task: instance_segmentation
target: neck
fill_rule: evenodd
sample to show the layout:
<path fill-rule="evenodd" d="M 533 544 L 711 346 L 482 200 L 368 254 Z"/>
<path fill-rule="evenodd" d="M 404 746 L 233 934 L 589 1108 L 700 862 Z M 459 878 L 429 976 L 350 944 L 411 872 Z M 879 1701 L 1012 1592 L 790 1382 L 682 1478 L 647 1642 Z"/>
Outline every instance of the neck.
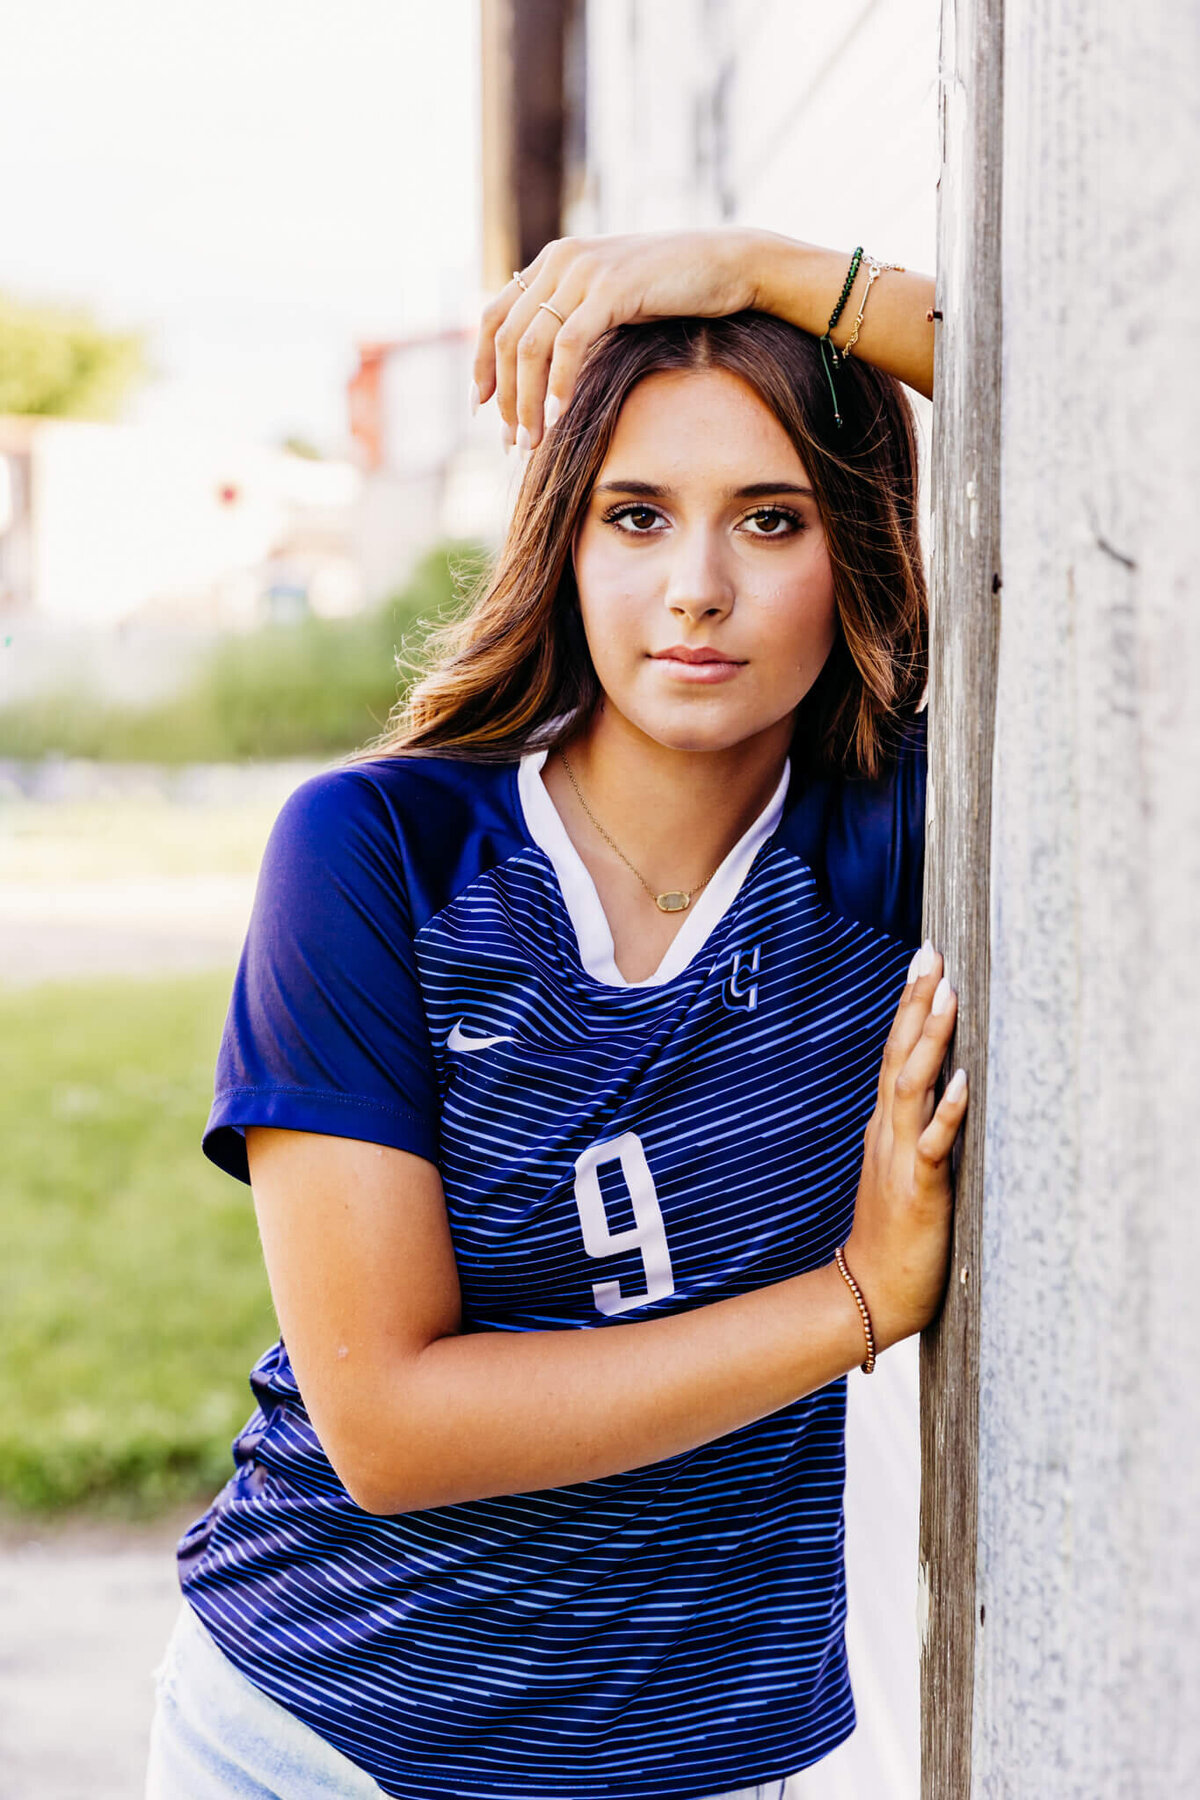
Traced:
<path fill-rule="evenodd" d="M 694 888 L 707 879 L 768 803 L 782 774 L 792 733 L 790 717 L 728 749 L 709 751 L 675 750 L 650 738 L 603 702 L 582 730 L 566 747 L 588 807 L 647 881 L 656 889 Z"/>

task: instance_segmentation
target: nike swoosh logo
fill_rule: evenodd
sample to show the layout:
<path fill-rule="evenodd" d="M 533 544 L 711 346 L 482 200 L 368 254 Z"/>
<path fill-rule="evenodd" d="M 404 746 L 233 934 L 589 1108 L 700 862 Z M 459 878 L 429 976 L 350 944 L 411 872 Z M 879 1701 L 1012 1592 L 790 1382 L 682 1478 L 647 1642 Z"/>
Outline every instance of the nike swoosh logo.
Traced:
<path fill-rule="evenodd" d="M 446 1040 L 446 1046 L 449 1050 L 468 1052 L 484 1050 L 498 1044 L 516 1041 L 512 1035 L 505 1035 L 470 1037 L 463 1032 L 461 1019 L 450 1031 Z"/>

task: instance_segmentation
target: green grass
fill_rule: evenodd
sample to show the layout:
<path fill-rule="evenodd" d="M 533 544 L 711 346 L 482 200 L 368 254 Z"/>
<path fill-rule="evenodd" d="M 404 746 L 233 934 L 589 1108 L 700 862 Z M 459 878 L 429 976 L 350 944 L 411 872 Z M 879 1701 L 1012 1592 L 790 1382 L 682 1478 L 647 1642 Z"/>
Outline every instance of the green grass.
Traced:
<path fill-rule="evenodd" d="M 231 1471 L 229 1441 L 253 1408 L 246 1378 L 252 1363 L 277 1334 L 248 1189 L 209 1165 L 198 1147 L 231 977 L 207 975 L 136 983 L 124 979 L 0 992 L 0 1043 L 4 1048 L 0 1109 L 4 1199 L 0 1212 L 0 1506 L 17 1512 L 79 1507 L 137 1518 L 217 1489 Z"/>
<path fill-rule="evenodd" d="M 429 628 L 454 615 L 487 560 L 479 547 L 460 543 L 433 552 L 421 563 L 405 589 L 378 609 L 343 620 L 308 618 L 296 623 L 271 625 L 220 641 L 188 688 L 164 704 L 139 707 L 111 707 L 75 693 L 52 693 L 0 709 L 0 756 L 31 760 L 51 753 L 104 760 L 178 764 L 194 762 L 335 755 L 358 747 L 376 736 L 408 686 L 408 666 L 419 660 Z"/>

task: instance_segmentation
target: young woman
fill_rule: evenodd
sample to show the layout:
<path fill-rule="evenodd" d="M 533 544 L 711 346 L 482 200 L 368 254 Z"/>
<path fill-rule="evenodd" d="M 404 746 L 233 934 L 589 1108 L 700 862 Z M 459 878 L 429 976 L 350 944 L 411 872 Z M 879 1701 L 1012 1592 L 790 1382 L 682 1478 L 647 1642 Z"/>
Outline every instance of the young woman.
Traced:
<path fill-rule="evenodd" d="M 820 251 L 792 267 L 791 320 L 754 270 L 755 237 L 730 235 L 550 247 L 488 314 L 478 380 L 532 450 L 507 541 L 486 590 L 381 744 L 297 789 L 273 829 L 222 1043 L 206 1152 L 252 1187 L 282 1336 L 250 1375 L 258 1408 L 232 1447 L 236 1473 L 179 1545 L 184 1610 L 160 1674 L 149 1789 L 154 1797 L 392 1795 L 401 1800 L 648 1800 L 771 1795 L 843 1740 L 855 1724 L 843 1640 L 842 1494 L 845 1375 L 929 1321 L 946 1279 L 952 1146 L 966 1110 L 965 1075 L 936 1095 L 956 1010 L 937 952 L 919 939 L 923 833 L 925 626 L 912 420 L 896 375 L 923 382 L 929 283 L 895 273 L 878 278 L 853 356 L 828 364 L 815 335 L 844 281 L 848 258 Z"/>

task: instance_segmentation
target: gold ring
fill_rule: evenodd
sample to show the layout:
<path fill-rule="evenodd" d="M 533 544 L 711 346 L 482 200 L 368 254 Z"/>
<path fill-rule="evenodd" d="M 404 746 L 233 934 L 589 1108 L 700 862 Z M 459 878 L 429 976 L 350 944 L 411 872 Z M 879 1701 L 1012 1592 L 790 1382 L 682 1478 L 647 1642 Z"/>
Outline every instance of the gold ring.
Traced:
<path fill-rule="evenodd" d="M 519 270 L 512 271 L 512 278 L 516 281 L 523 291 L 528 291 L 528 287 Z"/>
<path fill-rule="evenodd" d="M 560 324 L 565 324 L 565 319 L 563 315 L 556 310 L 553 306 L 546 302 L 541 302 L 538 309 L 543 309 L 549 311 L 559 320 Z"/>

